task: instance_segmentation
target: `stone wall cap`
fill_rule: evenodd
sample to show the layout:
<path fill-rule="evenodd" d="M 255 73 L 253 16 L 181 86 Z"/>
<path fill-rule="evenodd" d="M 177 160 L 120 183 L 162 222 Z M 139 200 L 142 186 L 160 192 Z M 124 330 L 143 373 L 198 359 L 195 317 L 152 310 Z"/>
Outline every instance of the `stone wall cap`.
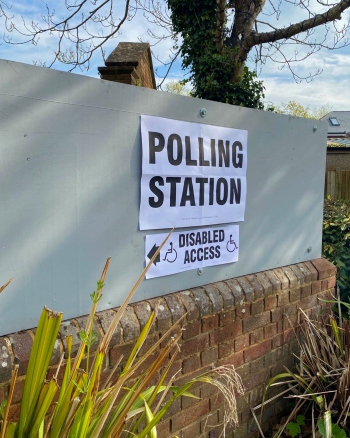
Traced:
<path fill-rule="evenodd" d="M 145 51 L 150 51 L 150 45 L 147 43 L 125 42 L 121 42 L 111 53 L 107 58 L 105 62 L 106 66 L 123 64 L 130 63 L 134 63 L 138 64 L 139 61 L 143 55 Z"/>

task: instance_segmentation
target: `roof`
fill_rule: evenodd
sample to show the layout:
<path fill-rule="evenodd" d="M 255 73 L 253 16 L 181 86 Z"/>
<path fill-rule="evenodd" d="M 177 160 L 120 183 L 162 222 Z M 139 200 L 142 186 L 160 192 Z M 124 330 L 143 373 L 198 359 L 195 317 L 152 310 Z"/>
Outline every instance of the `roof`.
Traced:
<path fill-rule="evenodd" d="M 347 147 L 345 148 L 350 148 L 350 138 L 345 138 L 341 137 L 343 138 L 328 138 L 327 143 L 327 148 L 332 148 L 330 149 L 342 147 L 341 148 Z"/>
<path fill-rule="evenodd" d="M 350 111 L 331 111 L 331 112 L 322 117 L 320 120 L 327 120 L 328 124 L 328 137 L 332 134 L 343 134 L 350 133 Z M 336 119 L 339 123 L 339 125 L 333 125 L 330 120 L 332 118 Z"/>
<path fill-rule="evenodd" d="M 137 65 L 139 61 L 142 57 L 145 51 L 149 52 L 150 57 L 150 45 L 147 43 L 123 42 L 121 42 L 111 53 L 106 60 L 105 64 L 108 66 L 125 64 L 129 64 Z"/>

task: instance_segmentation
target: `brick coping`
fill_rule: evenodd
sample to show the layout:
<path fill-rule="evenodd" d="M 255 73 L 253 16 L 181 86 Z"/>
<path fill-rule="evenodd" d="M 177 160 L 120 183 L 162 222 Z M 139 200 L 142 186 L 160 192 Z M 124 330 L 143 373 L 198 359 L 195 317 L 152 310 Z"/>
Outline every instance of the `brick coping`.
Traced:
<path fill-rule="evenodd" d="M 294 289 L 318 280 L 325 280 L 336 275 L 336 268 L 330 262 L 323 258 L 309 261 L 239 277 L 229 279 L 130 304 L 122 318 L 111 340 L 110 348 L 135 340 L 150 316 L 152 310 L 157 309 L 157 313 L 154 330 L 163 331 L 169 327 L 187 312 L 186 322 L 189 323 L 204 317 L 239 307 L 243 314 L 245 303 L 252 303 L 276 294 L 281 291 Z M 35 328 L 0 337 L 0 385 L 11 380 L 13 364 L 18 362 L 19 366 L 18 376 L 25 375 L 33 342 Z M 83 330 L 87 320 L 87 316 L 82 316 L 62 322 L 50 366 L 57 365 L 62 354 L 66 349 L 66 335 L 72 335 L 73 343 L 72 353 L 76 353 L 79 343 L 79 332 Z M 118 308 L 97 312 L 94 327 L 95 332 L 102 334 L 106 331 L 113 316 Z"/>

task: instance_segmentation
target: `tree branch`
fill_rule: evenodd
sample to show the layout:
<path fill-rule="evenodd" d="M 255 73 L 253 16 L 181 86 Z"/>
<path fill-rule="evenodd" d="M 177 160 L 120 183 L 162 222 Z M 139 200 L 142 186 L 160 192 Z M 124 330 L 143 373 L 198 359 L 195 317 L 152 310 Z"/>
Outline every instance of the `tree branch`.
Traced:
<path fill-rule="evenodd" d="M 316 27 L 341 18 L 341 13 L 350 7 L 350 0 L 341 0 L 338 4 L 331 8 L 323 14 L 318 14 L 313 17 L 308 19 L 281 29 L 277 29 L 271 32 L 257 33 L 252 32 L 244 41 L 244 48 L 248 51 L 255 45 L 275 42 L 282 39 L 287 39 Z"/>

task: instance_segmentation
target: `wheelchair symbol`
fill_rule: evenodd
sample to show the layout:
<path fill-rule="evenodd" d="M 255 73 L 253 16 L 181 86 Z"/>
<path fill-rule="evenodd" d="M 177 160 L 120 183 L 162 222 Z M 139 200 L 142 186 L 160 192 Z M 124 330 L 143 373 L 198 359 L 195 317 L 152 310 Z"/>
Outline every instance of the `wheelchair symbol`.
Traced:
<path fill-rule="evenodd" d="M 167 250 L 164 259 L 163 257 L 163 261 L 168 261 L 166 262 L 173 263 L 177 258 L 177 252 L 174 247 L 173 249 L 173 244 L 174 243 L 170 242 L 170 249 Z"/>
<path fill-rule="evenodd" d="M 230 239 L 227 243 L 226 247 L 228 252 L 234 252 L 237 248 L 238 250 L 238 248 L 234 240 L 233 238 L 232 240 L 232 235 L 230 235 Z"/>

